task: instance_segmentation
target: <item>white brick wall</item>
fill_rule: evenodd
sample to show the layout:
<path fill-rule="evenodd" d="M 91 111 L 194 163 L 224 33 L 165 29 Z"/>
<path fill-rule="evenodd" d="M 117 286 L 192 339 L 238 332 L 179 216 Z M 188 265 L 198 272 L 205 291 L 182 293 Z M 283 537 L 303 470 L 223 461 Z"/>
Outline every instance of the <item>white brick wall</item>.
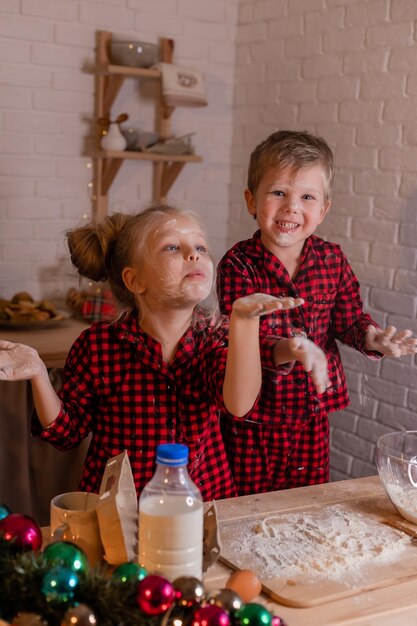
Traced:
<path fill-rule="evenodd" d="M 70 265 L 64 245 L 64 232 L 91 214 L 89 184 L 92 172 L 85 151 L 87 142 L 95 132 L 92 122 L 94 90 L 94 77 L 90 70 L 94 63 L 95 31 L 99 29 L 111 31 L 119 37 L 157 41 L 159 35 L 175 39 L 174 61 L 201 70 L 206 77 L 209 106 L 196 109 L 177 109 L 172 116 L 173 132 L 179 135 L 195 131 L 194 144 L 204 163 L 187 165 L 171 189 L 169 200 L 196 211 L 207 224 L 215 257 L 219 257 L 225 249 L 228 218 L 235 40 L 238 0 L 138 0 L 8 0 L 0 3 L 0 297 L 11 297 L 16 291 L 28 290 L 34 297 L 64 295 L 70 286 L 78 286 L 78 280 Z M 110 191 L 110 211 L 137 211 L 151 201 L 152 169 L 150 164 L 125 161 Z M 128 123 L 148 130 L 152 128 L 154 111 L 149 86 L 128 79 L 113 109 L 113 113 L 128 112 L 130 116 Z"/>
<path fill-rule="evenodd" d="M 305 129 L 324 136 L 336 153 L 337 176 L 332 208 L 319 233 L 342 245 L 361 282 L 364 299 L 378 322 L 417 330 L 417 91 L 416 30 L 417 8 L 413 0 L 288 0 L 248 0 L 240 4 L 238 16 L 236 84 L 235 94 L 229 244 L 253 233 L 254 223 L 246 212 L 242 195 L 250 152 L 258 142 L 277 129 Z M 331 416 L 332 436 L 332 478 L 337 479 L 374 473 L 374 448 L 377 437 L 388 430 L 417 428 L 417 359 L 386 360 L 382 364 L 371 362 L 350 349 L 341 348 L 351 392 L 351 407 Z M 251 93 L 256 89 L 256 107 Z"/>

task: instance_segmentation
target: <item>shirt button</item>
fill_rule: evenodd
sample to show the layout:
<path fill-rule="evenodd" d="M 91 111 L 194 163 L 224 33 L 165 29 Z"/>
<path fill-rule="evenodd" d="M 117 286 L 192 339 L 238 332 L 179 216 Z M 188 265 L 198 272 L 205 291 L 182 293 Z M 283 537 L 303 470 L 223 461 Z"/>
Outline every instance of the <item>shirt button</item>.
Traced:
<path fill-rule="evenodd" d="M 296 377 L 295 382 L 298 386 L 302 386 L 304 383 L 304 379 L 302 378 L 297 378 Z"/>

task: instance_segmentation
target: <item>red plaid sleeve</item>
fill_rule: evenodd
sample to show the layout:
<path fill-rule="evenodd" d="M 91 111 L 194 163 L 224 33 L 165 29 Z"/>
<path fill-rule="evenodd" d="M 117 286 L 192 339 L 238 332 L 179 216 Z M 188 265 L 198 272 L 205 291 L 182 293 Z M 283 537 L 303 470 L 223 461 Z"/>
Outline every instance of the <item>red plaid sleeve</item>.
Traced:
<path fill-rule="evenodd" d="M 363 312 L 363 303 L 360 294 L 360 285 L 354 273 L 343 252 L 339 250 L 341 265 L 340 278 L 337 292 L 337 296 L 332 314 L 332 323 L 335 330 L 335 336 L 343 343 L 359 351 L 372 359 L 380 359 L 383 355 L 379 352 L 367 350 L 365 344 L 366 336 L 366 332 L 369 326 L 379 327 L 369 314 Z"/>

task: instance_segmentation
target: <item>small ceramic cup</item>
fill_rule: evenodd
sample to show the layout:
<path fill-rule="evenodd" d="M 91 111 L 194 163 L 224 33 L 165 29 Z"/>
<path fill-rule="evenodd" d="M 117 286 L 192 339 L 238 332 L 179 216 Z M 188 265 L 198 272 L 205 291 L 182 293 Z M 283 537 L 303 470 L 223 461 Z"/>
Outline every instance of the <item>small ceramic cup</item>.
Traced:
<path fill-rule="evenodd" d="M 94 566 L 102 559 L 104 552 L 100 536 L 96 511 L 99 495 L 92 493 L 78 491 L 64 493 L 56 496 L 51 500 L 50 509 L 50 523 L 51 541 L 68 541 L 73 543 L 83 550 L 89 560 L 90 566 Z"/>

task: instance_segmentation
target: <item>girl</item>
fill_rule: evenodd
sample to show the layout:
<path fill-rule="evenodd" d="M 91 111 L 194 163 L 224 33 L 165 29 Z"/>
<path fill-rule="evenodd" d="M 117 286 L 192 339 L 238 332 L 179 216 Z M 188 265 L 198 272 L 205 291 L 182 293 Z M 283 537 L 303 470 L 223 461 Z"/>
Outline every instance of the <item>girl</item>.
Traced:
<path fill-rule="evenodd" d="M 274 366 L 269 343 L 259 348 L 259 315 L 274 310 L 298 306 L 303 300 L 281 299 L 255 294 L 234 304 L 228 330 L 226 320 L 203 308 L 202 303 L 211 293 L 213 282 L 213 264 L 208 251 L 205 237 L 195 217 L 183 211 L 165 205 L 150 208 L 135 216 L 115 214 L 100 222 L 74 229 L 67 234 L 72 261 L 81 275 L 95 281 L 108 280 L 120 311 L 114 323 L 98 322 L 82 333 L 69 352 L 64 371 L 62 388 L 57 395 L 50 384 L 47 371 L 35 350 L 23 345 L 0 341 L 0 380 L 31 380 L 36 411 L 31 432 L 62 450 L 74 447 L 91 432 L 92 436 L 79 489 L 98 492 L 107 460 L 127 449 L 138 494 L 153 475 L 156 444 L 164 442 L 184 442 L 190 449 L 189 472 L 206 500 L 235 496 L 235 489 L 221 437 L 218 416 L 221 409 L 238 416 L 244 416 L 255 404 L 261 385 L 261 353 L 266 367 Z"/>

